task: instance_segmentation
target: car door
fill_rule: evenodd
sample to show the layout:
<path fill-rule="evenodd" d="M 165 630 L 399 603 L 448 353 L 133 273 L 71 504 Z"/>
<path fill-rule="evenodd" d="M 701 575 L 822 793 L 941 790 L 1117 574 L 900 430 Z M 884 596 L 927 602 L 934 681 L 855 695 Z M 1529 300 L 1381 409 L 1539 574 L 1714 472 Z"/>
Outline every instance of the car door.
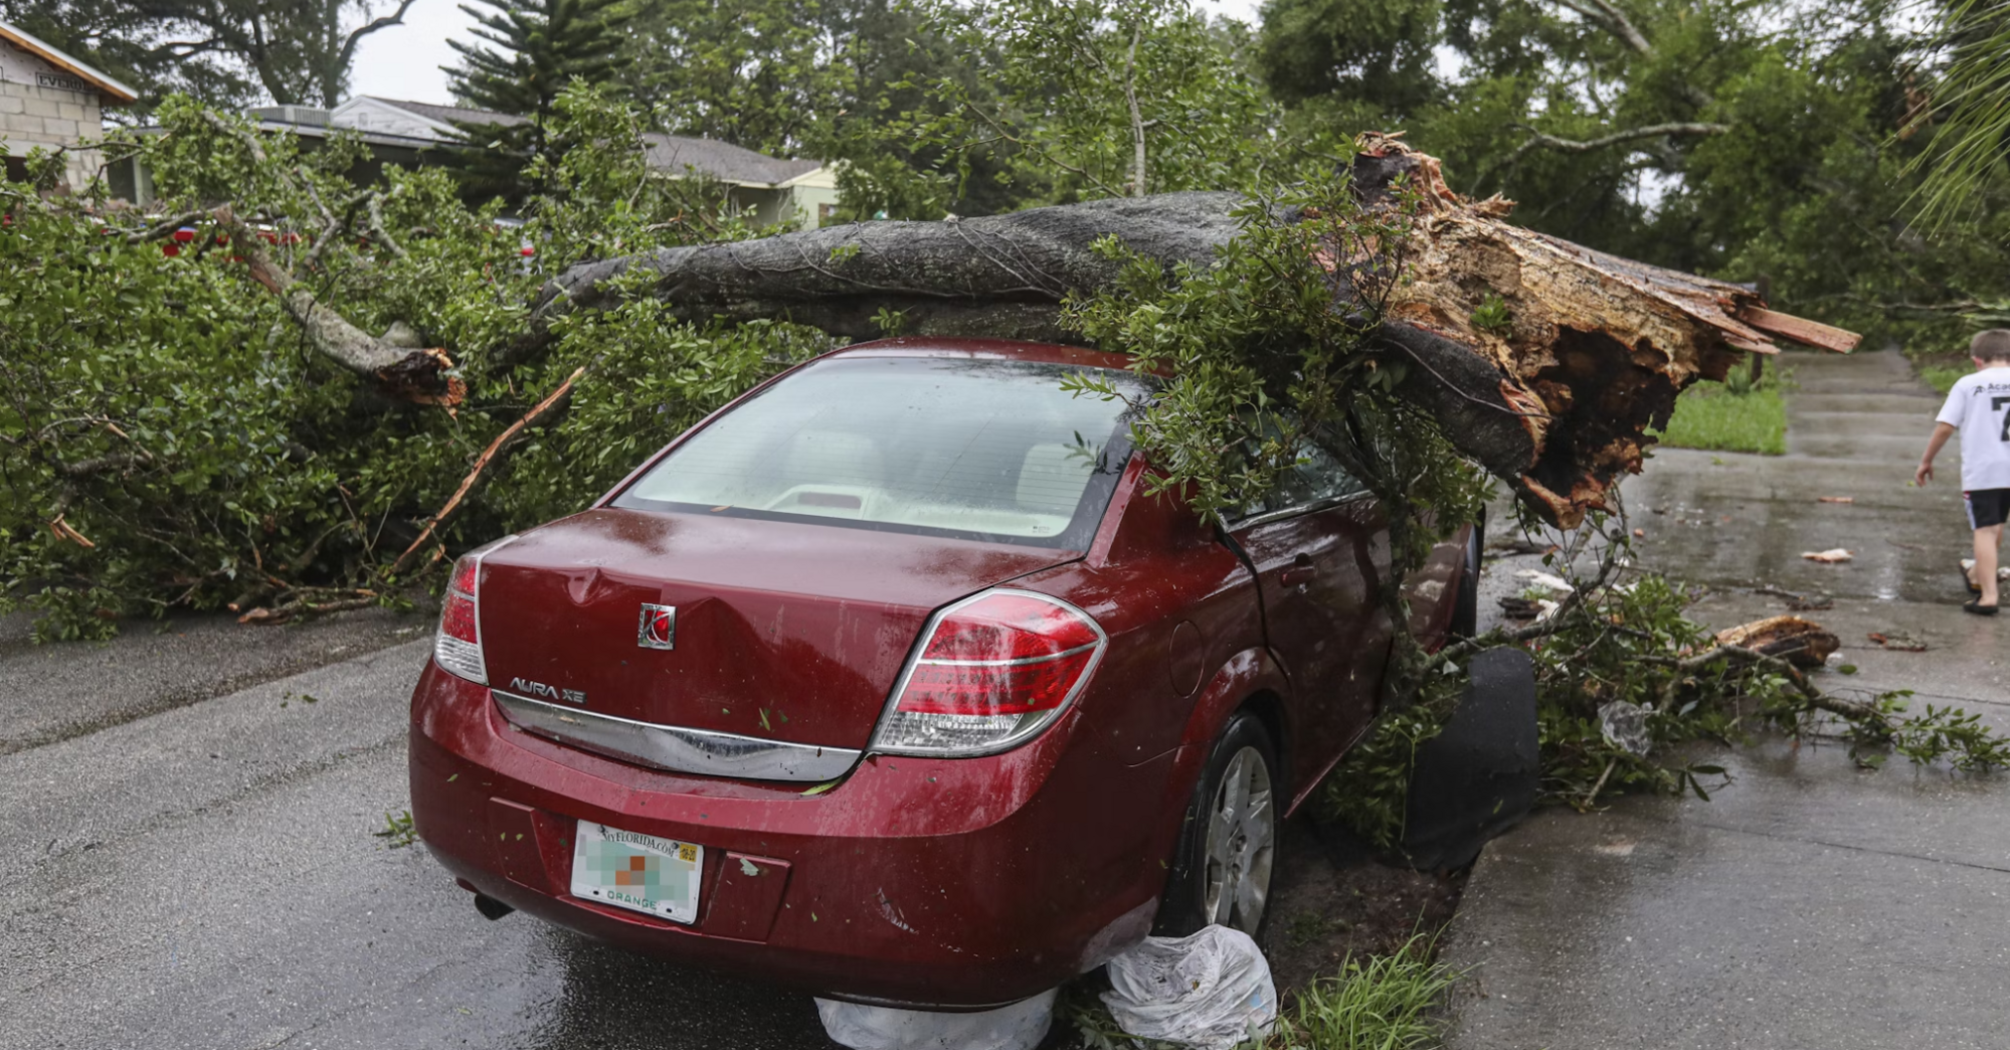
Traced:
<path fill-rule="evenodd" d="M 1376 600 L 1381 578 L 1390 569 L 1384 518 L 1373 496 L 1328 453 L 1310 446 L 1297 466 L 1282 477 L 1260 513 L 1233 524 L 1230 532 L 1249 558 L 1256 573 L 1269 646 L 1291 682 L 1289 762 L 1293 804 L 1307 792 L 1363 730 L 1375 713 L 1391 638 L 1391 622 Z"/>

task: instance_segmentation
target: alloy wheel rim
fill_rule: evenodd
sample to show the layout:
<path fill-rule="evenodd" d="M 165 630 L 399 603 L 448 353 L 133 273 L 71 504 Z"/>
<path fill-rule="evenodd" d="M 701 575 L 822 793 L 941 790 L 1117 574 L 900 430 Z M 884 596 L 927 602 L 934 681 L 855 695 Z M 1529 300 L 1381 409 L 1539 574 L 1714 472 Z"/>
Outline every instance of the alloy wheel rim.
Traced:
<path fill-rule="evenodd" d="M 1210 809 L 1206 834 L 1203 916 L 1207 923 L 1230 926 L 1254 936 L 1263 916 L 1269 888 L 1276 838 L 1275 813 L 1269 767 L 1256 747 L 1244 746 L 1231 758 Z"/>

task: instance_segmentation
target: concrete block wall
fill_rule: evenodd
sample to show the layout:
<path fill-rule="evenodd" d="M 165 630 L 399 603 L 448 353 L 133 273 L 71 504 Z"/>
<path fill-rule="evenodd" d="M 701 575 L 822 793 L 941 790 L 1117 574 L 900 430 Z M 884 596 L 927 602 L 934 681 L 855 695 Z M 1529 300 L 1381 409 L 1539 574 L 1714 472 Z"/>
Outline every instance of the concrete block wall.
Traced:
<path fill-rule="evenodd" d="M 100 100 L 96 94 L 7 80 L 0 80 L 0 137 L 14 156 L 23 156 L 36 146 L 45 148 L 70 147 L 66 160 L 66 174 L 73 189 L 82 189 L 101 163 L 98 151 L 76 149 L 84 138 L 96 139 L 103 134 Z"/>

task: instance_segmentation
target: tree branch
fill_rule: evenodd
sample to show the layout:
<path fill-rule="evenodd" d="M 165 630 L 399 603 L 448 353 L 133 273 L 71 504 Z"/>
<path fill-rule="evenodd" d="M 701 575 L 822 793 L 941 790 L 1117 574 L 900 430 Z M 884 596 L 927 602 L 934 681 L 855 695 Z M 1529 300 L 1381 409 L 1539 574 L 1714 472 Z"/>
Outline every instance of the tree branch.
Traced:
<path fill-rule="evenodd" d="M 450 498 L 428 521 L 421 533 L 387 570 L 388 575 L 395 576 L 405 571 L 416 554 L 435 535 L 436 531 L 457 513 L 465 497 L 471 492 L 503 448 L 531 424 L 568 399 L 574 384 L 586 370 L 583 366 L 578 368 L 552 392 L 496 437 L 477 458 L 473 467 Z"/>
<path fill-rule="evenodd" d="M 1601 25 L 1611 32 L 1630 48 L 1641 55 L 1653 55 L 1653 46 L 1623 12 L 1607 0 L 1588 0 L 1591 8 L 1574 0 L 1554 0 L 1560 5 L 1578 14 L 1587 21 Z"/>
<path fill-rule="evenodd" d="M 64 477 L 76 479 L 114 470 L 120 470 L 151 462 L 153 457 L 143 452 L 114 453 L 68 462 L 51 461 L 53 468 Z"/>
<path fill-rule="evenodd" d="M 300 326 L 313 349 L 340 366 L 369 381 L 391 396 L 421 404 L 457 405 L 465 392 L 460 380 L 441 375 L 453 362 L 438 349 L 414 350 L 392 346 L 356 327 L 324 303 L 266 252 L 259 235 L 224 205 L 210 211 L 211 219 L 228 232 L 238 253 L 246 259 L 250 277 L 278 297 L 287 314 Z"/>
<path fill-rule="evenodd" d="M 396 11 L 389 15 L 380 17 L 360 27 L 348 34 L 340 50 L 336 68 L 344 70 L 349 69 L 356 48 L 362 38 L 389 27 L 402 24 L 404 16 L 417 0 L 401 0 Z M 332 109 L 336 101 L 328 100 L 328 106 Z"/>
<path fill-rule="evenodd" d="M 179 229 L 208 217 L 210 213 L 210 209 L 202 209 L 173 216 L 142 230 L 128 234 L 126 238 L 127 243 L 135 244 L 151 241 L 170 234 Z"/>
<path fill-rule="evenodd" d="M 1504 162 L 1504 166 L 1510 166 L 1522 156 L 1536 148 L 1543 148 L 1568 153 L 1587 153 L 1622 143 L 1667 136 L 1709 136 L 1729 133 L 1733 128 L 1729 125 L 1716 123 L 1680 122 L 1644 126 L 1625 130 L 1588 140 L 1569 140 L 1530 129 L 1531 138 L 1518 147 Z"/>
<path fill-rule="evenodd" d="M 1531 133 L 1531 137 L 1522 143 L 1505 158 L 1489 166 L 1475 179 L 1474 186 L 1484 186 L 1495 173 L 1513 168 L 1525 155 L 1539 148 L 1565 153 L 1582 154 L 1629 142 L 1668 136 L 1708 136 L 1728 133 L 1733 129 L 1729 124 L 1682 122 L 1651 125 L 1624 130 L 1589 140 L 1569 140 L 1537 131 L 1524 125 L 1513 125 Z"/>
<path fill-rule="evenodd" d="M 409 261 L 410 256 L 397 240 L 393 238 L 386 228 L 382 211 L 382 194 L 373 192 L 369 195 L 367 204 L 369 223 L 368 228 L 373 238 L 384 246 L 400 259 Z"/>
<path fill-rule="evenodd" d="M 995 119 L 974 103 L 966 100 L 963 105 L 991 127 L 998 137 L 1019 146 L 1039 152 L 1044 159 L 1062 169 L 1085 178 L 1103 192 L 1112 196 L 1126 196 L 1106 184 L 1085 169 L 1066 163 L 1038 144 L 1025 141 L 1012 135 Z"/>
<path fill-rule="evenodd" d="M 1146 171 L 1146 130 L 1136 92 L 1135 79 L 1137 52 L 1141 37 L 1142 25 L 1142 20 L 1135 25 L 1124 74 L 1124 87 L 1129 107 L 1134 143 L 1134 175 L 1131 195 L 1141 197 L 1147 194 Z"/>

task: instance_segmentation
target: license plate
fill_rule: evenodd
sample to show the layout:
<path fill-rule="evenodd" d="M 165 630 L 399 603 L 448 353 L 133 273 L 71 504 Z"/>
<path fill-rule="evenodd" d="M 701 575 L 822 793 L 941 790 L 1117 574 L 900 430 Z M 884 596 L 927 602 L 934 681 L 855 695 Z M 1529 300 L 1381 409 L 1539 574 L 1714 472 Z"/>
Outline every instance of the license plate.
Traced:
<path fill-rule="evenodd" d="M 696 919 L 704 847 L 618 829 L 581 819 L 577 825 L 570 890 L 574 896 L 645 913 L 687 925 Z"/>

